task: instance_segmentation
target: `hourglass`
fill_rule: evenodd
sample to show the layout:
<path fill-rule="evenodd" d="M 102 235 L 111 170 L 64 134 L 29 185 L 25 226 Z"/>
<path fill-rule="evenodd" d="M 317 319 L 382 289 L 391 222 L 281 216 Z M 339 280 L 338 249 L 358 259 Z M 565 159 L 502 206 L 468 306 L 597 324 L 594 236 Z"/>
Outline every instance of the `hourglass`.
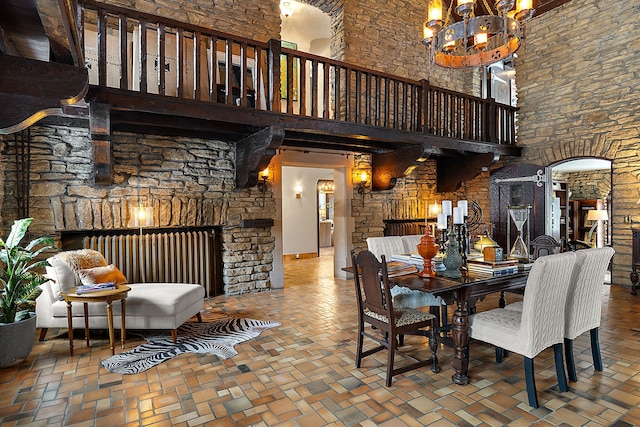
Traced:
<path fill-rule="evenodd" d="M 517 231 L 517 237 L 510 251 L 509 256 L 510 258 L 518 260 L 522 262 L 529 262 L 529 252 L 528 248 L 529 236 L 529 227 L 527 223 L 531 206 L 527 205 L 528 206 L 508 206 L 508 211 Z M 507 239 L 510 243 L 510 226 L 507 229 Z M 527 236 L 523 237 L 524 225 L 527 224 L 526 235 Z"/>

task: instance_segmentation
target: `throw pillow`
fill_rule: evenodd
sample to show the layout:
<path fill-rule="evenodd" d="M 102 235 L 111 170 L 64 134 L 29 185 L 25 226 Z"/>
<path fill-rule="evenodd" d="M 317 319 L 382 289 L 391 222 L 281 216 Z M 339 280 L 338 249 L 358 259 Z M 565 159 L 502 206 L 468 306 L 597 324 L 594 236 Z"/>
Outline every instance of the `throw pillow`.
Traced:
<path fill-rule="evenodd" d="M 52 285 L 51 285 L 53 297 L 58 300 L 64 300 L 60 293 L 73 288 L 77 285 L 77 277 L 74 271 L 67 263 L 56 256 L 47 259 L 53 270 L 51 274 Z M 48 275 L 49 271 L 47 271 Z"/>
<path fill-rule="evenodd" d="M 107 266 L 91 268 L 78 271 L 78 276 L 83 285 L 93 285 L 101 283 L 114 282 L 115 285 L 120 285 L 128 283 L 125 276 L 112 264 Z"/>

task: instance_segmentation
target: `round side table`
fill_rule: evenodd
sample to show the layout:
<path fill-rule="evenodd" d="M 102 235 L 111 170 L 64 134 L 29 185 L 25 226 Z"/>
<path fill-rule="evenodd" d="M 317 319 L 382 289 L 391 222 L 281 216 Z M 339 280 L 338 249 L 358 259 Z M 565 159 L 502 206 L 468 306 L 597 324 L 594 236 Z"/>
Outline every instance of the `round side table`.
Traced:
<path fill-rule="evenodd" d="M 125 300 L 131 288 L 125 285 L 119 285 L 114 289 L 104 290 L 81 294 L 75 293 L 78 291 L 70 292 L 61 292 L 67 307 L 70 355 L 73 356 L 73 334 L 72 311 L 71 305 L 73 301 L 82 302 L 84 306 L 85 335 L 87 344 L 89 347 L 89 331 L 88 308 L 88 303 L 96 303 L 105 302 L 107 305 L 107 313 L 111 353 L 115 355 L 114 342 L 114 327 L 113 322 L 112 301 L 121 300 L 121 339 L 122 347 L 124 348 L 126 334 L 125 319 Z"/>

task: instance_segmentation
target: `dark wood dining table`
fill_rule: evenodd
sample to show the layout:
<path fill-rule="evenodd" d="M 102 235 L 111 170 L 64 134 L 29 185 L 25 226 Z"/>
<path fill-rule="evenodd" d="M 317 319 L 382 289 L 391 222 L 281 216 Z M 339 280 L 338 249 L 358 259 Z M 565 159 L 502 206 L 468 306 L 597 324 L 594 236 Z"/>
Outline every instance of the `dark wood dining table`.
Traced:
<path fill-rule="evenodd" d="M 469 383 L 468 373 L 469 311 L 475 311 L 475 305 L 478 300 L 491 293 L 502 292 L 499 303 L 500 307 L 504 307 L 504 291 L 517 290 L 522 290 L 526 284 L 528 276 L 528 270 L 512 274 L 495 276 L 470 272 L 458 279 L 447 278 L 441 276 L 425 278 L 421 277 L 417 274 L 410 274 L 390 278 L 391 283 L 439 296 L 449 305 L 455 305 L 455 311 L 452 316 L 451 335 L 454 350 L 453 367 L 455 372 L 452 377 L 454 384 L 465 385 Z"/>

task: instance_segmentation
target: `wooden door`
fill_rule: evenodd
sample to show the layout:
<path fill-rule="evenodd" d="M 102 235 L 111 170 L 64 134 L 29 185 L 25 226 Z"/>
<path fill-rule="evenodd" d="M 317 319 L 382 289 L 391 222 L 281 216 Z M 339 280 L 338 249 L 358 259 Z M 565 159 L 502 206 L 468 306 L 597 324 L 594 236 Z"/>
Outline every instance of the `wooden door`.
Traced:
<path fill-rule="evenodd" d="M 545 190 L 544 167 L 531 164 L 517 164 L 506 166 L 491 172 L 490 179 L 490 218 L 493 229 L 493 238 L 504 250 L 505 256 L 507 256 L 517 236 L 517 231 L 509 215 L 508 206 L 531 205 L 528 225 L 530 234 L 530 240 L 545 233 Z M 510 232 L 510 242 L 507 242 L 507 227 L 511 227 Z M 527 227 L 526 223 L 523 232 L 526 236 Z M 522 236 L 527 244 L 526 237 Z"/>

